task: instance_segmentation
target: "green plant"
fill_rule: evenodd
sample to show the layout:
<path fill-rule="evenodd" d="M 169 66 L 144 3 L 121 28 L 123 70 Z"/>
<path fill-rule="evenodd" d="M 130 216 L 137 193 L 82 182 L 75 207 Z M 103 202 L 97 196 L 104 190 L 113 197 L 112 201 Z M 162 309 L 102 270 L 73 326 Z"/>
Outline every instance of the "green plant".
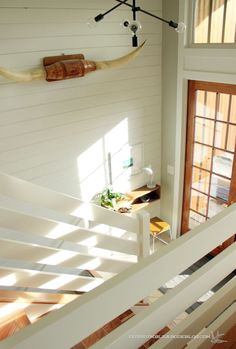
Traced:
<path fill-rule="evenodd" d="M 124 195 L 122 193 L 118 192 L 114 192 L 112 188 L 106 188 L 102 193 L 101 192 L 99 197 L 100 203 L 100 205 L 107 208 L 114 209 L 115 209 L 117 202 L 123 198 L 124 198 Z"/>

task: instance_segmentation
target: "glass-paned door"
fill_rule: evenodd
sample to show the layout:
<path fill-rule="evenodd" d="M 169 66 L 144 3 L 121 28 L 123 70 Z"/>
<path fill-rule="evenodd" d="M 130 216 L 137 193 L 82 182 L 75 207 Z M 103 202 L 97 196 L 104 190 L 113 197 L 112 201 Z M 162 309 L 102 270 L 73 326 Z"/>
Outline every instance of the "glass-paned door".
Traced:
<path fill-rule="evenodd" d="M 236 175 L 235 171 L 236 167 L 234 164 L 235 160 L 236 130 L 236 86 L 231 85 L 189 81 L 189 87 L 187 141 L 185 177 L 184 203 L 183 208 L 182 231 L 184 233 L 209 219 L 221 211 L 231 203 L 236 201 L 235 179 Z"/>

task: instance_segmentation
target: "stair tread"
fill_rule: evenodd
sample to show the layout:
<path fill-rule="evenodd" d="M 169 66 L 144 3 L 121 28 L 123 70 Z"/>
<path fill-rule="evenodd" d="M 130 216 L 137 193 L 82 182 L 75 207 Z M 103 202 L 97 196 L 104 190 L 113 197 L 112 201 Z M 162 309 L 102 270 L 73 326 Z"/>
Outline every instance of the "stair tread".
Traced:
<path fill-rule="evenodd" d="M 30 323 L 30 321 L 26 313 L 22 312 L 19 314 L 15 314 L 17 315 L 13 316 L 0 324 L 0 340 L 2 340 L 12 335 L 17 332 L 21 329 L 29 325 Z"/>

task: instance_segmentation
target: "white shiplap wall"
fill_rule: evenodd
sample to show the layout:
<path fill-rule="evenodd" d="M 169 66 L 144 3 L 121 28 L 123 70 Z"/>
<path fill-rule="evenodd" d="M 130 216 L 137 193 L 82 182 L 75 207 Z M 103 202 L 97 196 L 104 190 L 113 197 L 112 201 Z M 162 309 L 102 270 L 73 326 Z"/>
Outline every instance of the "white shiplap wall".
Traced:
<path fill-rule="evenodd" d="M 108 185 L 107 154 L 111 151 L 115 187 L 124 190 L 144 184 L 145 176 L 141 174 L 130 177 L 127 172 L 120 174 L 120 151 L 127 144 L 132 145 L 142 143 L 144 152 L 144 164 L 151 163 L 157 171 L 157 181 L 160 173 L 161 85 L 161 23 L 148 16 L 138 14 L 143 27 L 140 37 L 140 41 L 147 39 L 145 47 L 136 60 L 119 69 L 93 73 L 83 78 L 53 83 L 42 81 L 27 83 L 13 83 L 0 77 L 0 171 L 61 191 L 87 199 Z M 34 67 L 40 64 L 43 57 L 65 53 L 84 53 L 87 58 L 93 60 L 112 59 L 132 51 L 130 34 L 119 24 L 123 18 L 131 18 L 131 11 L 124 6 L 110 14 L 95 28 L 90 29 L 86 24 L 87 19 L 116 5 L 114 0 L 0 0 L 0 65 L 17 70 L 22 70 Z M 161 16 L 161 0 L 140 0 L 138 5 Z"/>

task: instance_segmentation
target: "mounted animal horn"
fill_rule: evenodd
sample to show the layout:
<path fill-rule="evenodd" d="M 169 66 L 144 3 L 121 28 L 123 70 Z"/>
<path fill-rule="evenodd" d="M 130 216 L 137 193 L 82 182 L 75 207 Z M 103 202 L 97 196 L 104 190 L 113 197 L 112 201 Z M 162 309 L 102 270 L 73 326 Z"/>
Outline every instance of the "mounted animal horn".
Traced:
<path fill-rule="evenodd" d="M 83 55 L 64 55 L 60 56 L 48 57 L 44 58 L 43 61 L 44 66 L 36 68 L 35 69 L 23 72 L 14 72 L 1 67 L 0 68 L 0 75 L 8 79 L 19 82 L 27 82 L 35 80 L 40 80 L 55 81 L 68 79 L 82 77 L 87 74 L 93 71 L 98 70 L 102 70 L 110 68 L 116 68 L 128 63 L 132 60 L 138 55 L 145 43 L 144 41 L 138 48 L 134 50 L 130 53 L 117 59 L 108 61 L 103 61 L 97 62 L 93 61 L 85 60 Z"/>

